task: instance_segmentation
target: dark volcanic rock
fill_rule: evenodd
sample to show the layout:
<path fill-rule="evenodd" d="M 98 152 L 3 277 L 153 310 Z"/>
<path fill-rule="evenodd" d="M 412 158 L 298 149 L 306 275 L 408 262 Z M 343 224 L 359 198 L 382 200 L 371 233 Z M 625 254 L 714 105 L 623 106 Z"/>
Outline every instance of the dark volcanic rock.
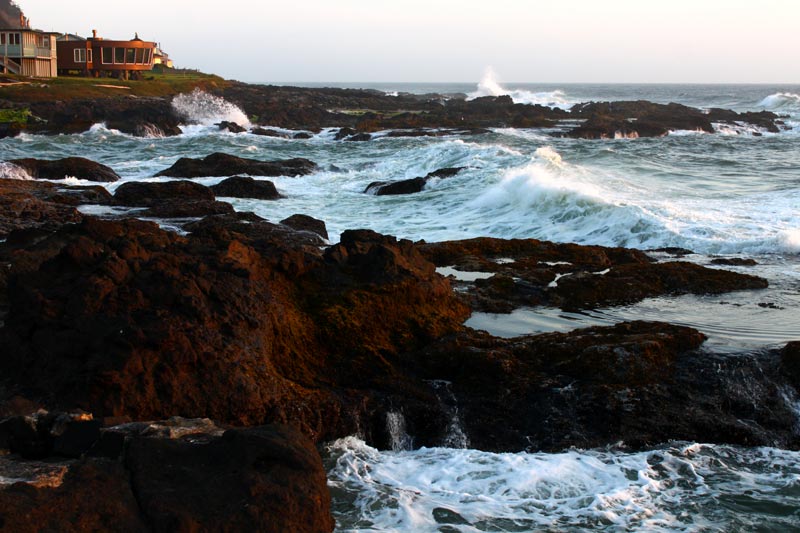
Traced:
<path fill-rule="evenodd" d="M 359 132 L 355 129 L 348 127 L 340 128 L 336 134 L 333 139 L 338 141 L 357 134 Z"/>
<path fill-rule="evenodd" d="M 377 196 L 386 195 L 395 195 L 410 194 L 422 191 L 427 181 L 425 178 L 419 177 L 410 179 L 393 182 L 378 181 L 370 183 L 366 188 L 364 192 L 368 194 L 373 194 Z"/>
<path fill-rule="evenodd" d="M 0 481 L 0 525 L 15 531 L 91 531 L 255 531 L 274 532 L 293 531 L 315 533 L 332 531 L 334 525 L 330 510 L 330 498 L 320 457 L 312 443 L 296 430 L 278 425 L 223 431 L 208 421 L 184 421 L 178 424 L 171 420 L 163 423 L 139 423 L 111 428 L 95 436 L 96 443 L 117 439 L 116 448 L 106 446 L 107 457 L 92 455 L 77 461 L 66 461 L 51 457 L 42 462 L 21 459 L 15 456 L 0 456 L 0 480 L 9 479 L 21 480 L 13 484 Z"/>
<path fill-rule="evenodd" d="M 128 134 L 140 136 L 168 136 L 181 134 L 179 117 L 175 113 L 170 99 L 126 96 L 119 96 L 112 98 L 79 99 L 67 101 L 37 101 L 28 103 L 34 117 L 41 119 L 27 125 L 27 131 L 43 134 L 78 133 L 89 130 L 94 124 L 103 123 L 110 129 L 115 129 Z"/>
<path fill-rule="evenodd" d="M 712 122 L 722 122 L 732 124 L 739 122 L 749 123 L 775 132 L 779 131 L 775 121 L 778 117 L 771 112 L 751 113 L 738 113 L 726 110 L 713 109 L 708 112 L 676 103 L 658 104 L 646 101 L 620 101 L 577 104 L 571 108 L 571 114 L 577 118 L 583 117 L 588 120 L 565 134 L 569 137 L 591 139 L 654 137 L 662 136 L 673 130 L 682 130 L 703 131 L 709 133 L 715 132 Z"/>
<path fill-rule="evenodd" d="M 250 177 L 242 176 L 236 176 L 224 180 L 218 184 L 214 185 L 210 187 L 213 192 L 216 196 L 242 198 L 249 198 L 267 200 L 274 200 L 282 197 L 278 192 L 275 186 L 271 181 L 261 180 L 256 180 Z"/>
<path fill-rule="evenodd" d="M 410 194 L 422 191 L 425 185 L 430 179 L 435 178 L 443 179 L 454 176 L 464 169 L 462 167 L 455 167 L 451 168 L 445 168 L 434 171 L 428 174 L 424 177 L 420 177 L 392 182 L 373 182 L 368 185 L 364 192 L 368 194 L 381 195 L 393 195 Z"/>
<path fill-rule="evenodd" d="M 186 180 L 176 180 L 164 182 L 130 182 L 122 184 L 116 191 L 114 197 L 117 204 L 126 206 L 147 207 L 145 211 L 136 212 L 138 216 L 165 218 L 176 218 L 199 217 L 233 212 L 233 208 L 229 203 L 215 201 L 214 193 L 211 188 Z"/>
<path fill-rule="evenodd" d="M 385 442 L 385 412 L 402 405 L 424 443 L 436 443 L 445 427 L 431 389 L 391 363 L 400 352 L 417 349 L 441 335 L 458 330 L 469 311 L 411 243 L 368 232 L 344 232 L 342 243 L 321 252 L 317 235 L 259 221 L 257 217 L 230 214 L 187 226 L 190 236 L 182 237 L 145 222 L 86 219 L 78 226 L 66 226 L 27 251 L 25 262 L 14 262 L 8 278 L 8 317 L 0 332 L 0 344 L 6 348 L 0 362 L 0 373 L 10 386 L 48 407 L 77 406 L 101 416 L 129 416 L 134 419 L 160 418 L 176 413 L 208 417 L 235 424 L 290 423 L 317 441 L 353 434 L 358 424 L 373 442 Z"/>
<path fill-rule="evenodd" d="M 71 177 L 99 182 L 114 182 L 121 178 L 109 167 L 84 158 L 76 157 L 70 157 L 58 160 L 41 160 L 28 158 L 24 159 L 10 160 L 9 162 L 24 169 L 34 179 L 61 180 Z"/>
<path fill-rule="evenodd" d="M 228 131 L 232 133 L 242 133 L 247 131 L 247 129 L 234 122 L 227 121 L 223 121 L 217 124 L 216 124 L 221 131 Z"/>
<path fill-rule="evenodd" d="M 361 142 L 370 141 L 372 138 L 371 134 L 367 133 L 360 133 L 353 135 L 346 138 L 345 141 L 354 142 Z"/>
<path fill-rule="evenodd" d="M 191 178 L 215 176 L 233 176 L 239 174 L 248 174 L 254 176 L 304 176 L 317 170 L 316 164 L 306 159 L 299 158 L 277 161 L 261 161 L 242 158 L 220 153 L 214 153 L 202 159 L 181 158 L 171 167 L 158 173 L 157 176 L 181 177 Z"/>
<path fill-rule="evenodd" d="M 717 265 L 734 266 L 755 266 L 758 264 L 755 260 L 747 258 L 716 258 L 711 260 L 711 264 Z"/>
<path fill-rule="evenodd" d="M 110 203 L 110 194 L 102 188 L 82 188 L 66 187 L 46 182 L 1 179 L 0 184 L 0 238 L 4 238 L 14 230 L 32 229 L 53 230 L 66 223 L 79 221 L 84 217 L 74 208 L 81 203 Z"/>
<path fill-rule="evenodd" d="M 176 180 L 164 182 L 128 182 L 121 185 L 115 190 L 114 199 L 118 204 L 127 206 L 148 207 L 158 205 L 166 201 L 182 200 L 187 201 L 211 201 L 215 200 L 215 194 L 210 188 L 188 180 Z"/>
<path fill-rule="evenodd" d="M 334 523 L 330 511 L 330 498 L 320 456 L 311 442 L 299 432 L 286 427 L 265 426 L 227 431 L 223 436 L 206 443 L 190 444 L 177 440 L 143 438 L 133 440 L 126 455 L 137 499 L 144 514 L 157 531 L 258 531 L 280 533 L 291 531 L 313 533 L 333 531 Z"/>
<path fill-rule="evenodd" d="M 534 240 L 505 240 L 481 238 L 463 241 L 423 244 L 420 250 L 439 267 L 454 266 L 459 270 L 494 273 L 493 277 L 463 285 L 475 309 L 490 312 L 509 312 L 520 306 L 549 305 L 571 310 L 633 303 L 644 298 L 670 294 L 716 294 L 738 290 L 767 288 L 768 282 L 763 278 L 681 262 L 658 263 L 642 252 L 627 249 L 552 243 Z"/>
<path fill-rule="evenodd" d="M 634 322 L 614 326 L 501 340 L 481 333 L 467 333 L 446 339 L 409 358 L 410 362 L 425 379 L 449 381 L 471 447 L 490 450 L 540 450 L 557 451 L 572 446 L 590 448 L 620 442 L 637 449 L 673 440 L 728 443 L 752 446 L 773 446 L 796 447 L 800 444 L 795 429 L 795 415 L 785 397 L 787 384 L 775 353 L 723 356 L 697 351 L 705 336 L 693 329 L 658 323 Z"/>
<path fill-rule="evenodd" d="M 305 231 L 317 234 L 323 238 L 328 240 L 328 234 L 325 222 L 303 214 L 295 214 L 281 221 L 280 223 L 300 231 Z"/>
<path fill-rule="evenodd" d="M 309 133 L 303 132 L 299 132 L 301 133 L 296 133 L 293 137 L 293 139 L 309 139 L 313 138 L 313 135 Z"/>
<path fill-rule="evenodd" d="M 259 128 L 254 128 L 250 130 L 250 133 L 260 136 L 272 137 L 277 138 L 289 138 L 289 135 L 275 130 L 258 127 Z"/>

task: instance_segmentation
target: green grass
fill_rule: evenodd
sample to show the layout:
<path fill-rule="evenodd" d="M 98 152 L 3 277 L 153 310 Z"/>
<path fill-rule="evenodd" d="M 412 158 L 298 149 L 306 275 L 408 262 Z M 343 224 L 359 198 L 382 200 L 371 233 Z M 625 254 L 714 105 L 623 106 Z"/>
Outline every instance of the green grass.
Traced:
<path fill-rule="evenodd" d="M 26 125 L 31 114 L 30 110 L 26 108 L 22 109 L 0 109 L 0 123 L 8 123 L 18 125 Z"/>
<path fill-rule="evenodd" d="M 35 102 L 53 100 L 68 100 L 84 98 L 93 98 L 116 97 L 122 95 L 169 97 L 198 88 L 209 89 L 223 87 L 229 83 L 221 77 L 192 71 L 177 71 L 163 73 L 149 72 L 143 73 L 144 79 L 140 81 L 129 80 L 125 81 L 112 78 L 92 78 L 63 76 L 50 79 L 36 79 L 8 76 L 24 83 L 9 85 L 0 87 L 0 98 L 16 103 Z M 106 85 L 121 87 L 127 87 L 127 89 L 100 87 Z"/>

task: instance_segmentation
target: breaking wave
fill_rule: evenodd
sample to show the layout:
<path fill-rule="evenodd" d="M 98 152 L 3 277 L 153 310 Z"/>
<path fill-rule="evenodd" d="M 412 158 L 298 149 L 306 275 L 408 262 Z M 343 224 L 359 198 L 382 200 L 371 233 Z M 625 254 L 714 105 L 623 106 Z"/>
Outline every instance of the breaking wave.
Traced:
<path fill-rule="evenodd" d="M 572 450 L 561 453 L 493 453 L 471 450 L 436 448 L 397 452 L 381 452 L 350 436 L 329 445 L 327 463 L 329 480 L 339 531 L 351 533 L 367 531 L 476 533 L 482 531 L 564 531 L 568 530 L 677 532 L 682 531 L 742 531 L 758 529 L 766 523 L 788 530 L 798 527 L 800 520 L 793 511 L 800 503 L 798 453 L 770 448 L 743 449 L 731 446 L 687 444 L 637 453 L 600 450 Z"/>
<path fill-rule="evenodd" d="M 757 106 L 762 107 L 769 109 L 796 109 L 800 110 L 800 94 L 784 92 L 780 93 L 775 93 L 764 98 Z"/>
<path fill-rule="evenodd" d="M 515 103 L 524 104 L 536 104 L 556 108 L 568 109 L 576 102 L 571 102 L 563 91 L 559 90 L 547 92 L 533 92 L 521 89 L 513 90 L 504 88 L 497 80 L 497 76 L 493 69 L 487 68 L 482 79 L 479 83 L 476 91 L 468 95 L 468 100 L 472 100 L 476 98 L 488 96 L 501 96 L 506 95 L 510 96 Z"/>
<path fill-rule="evenodd" d="M 0 162 L 0 179 L 27 180 L 31 180 L 33 179 L 25 170 L 18 166 L 7 162 Z"/>
<path fill-rule="evenodd" d="M 192 93 L 177 95 L 172 102 L 172 107 L 180 116 L 191 124 L 204 125 L 209 126 L 224 121 L 232 122 L 244 127 L 250 127 L 251 123 L 243 110 L 222 98 L 207 93 L 199 89 L 195 89 Z"/>

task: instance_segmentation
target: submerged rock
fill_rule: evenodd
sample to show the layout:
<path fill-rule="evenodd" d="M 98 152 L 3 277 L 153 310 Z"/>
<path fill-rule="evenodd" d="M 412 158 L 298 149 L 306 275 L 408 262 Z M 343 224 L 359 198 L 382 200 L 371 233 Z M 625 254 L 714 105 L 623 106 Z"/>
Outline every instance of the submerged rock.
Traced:
<path fill-rule="evenodd" d="M 422 191 L 427 182 L 434 178 L 438 178 L 442 179 L 454 176 L 460 172 L 465 167 L 454 167 L 452 168 L 445 168 L 434 171 L 428 174 L 424 177 L 420 177 L 392 182 L 379 181 L 370 183 L 367 187 L 364 192 L 368 194 L 373 194 L 378 196 L 385 195 L 393 195 L 410 194 Z"/>
<path fill-rule="evenodd" d="M 9 162 L 23 169 L 34 179 L 61 180 L 69 178 L 75 178 L 98 182 L 115 182 L 121 177 L 109 167 L 81 157 L 69 157 L 57 160 L 43 160 L 30 158 L 11 160 Z"/>
<path fill-rule="evenodd" d="M 156 174 L 156 176 L 181 177 L 190 178 L 217 176 L 233 176 L 239 174 L 248 174 L 252 176 L 303 176 L 314 172 L 318 169 L 316 164 L 306 159 L 299 158 L 276 161 L 262 161 L 247 159 L 221 153 L 215 153 L 201 159 L 181 158 L 171 167 Z"/>

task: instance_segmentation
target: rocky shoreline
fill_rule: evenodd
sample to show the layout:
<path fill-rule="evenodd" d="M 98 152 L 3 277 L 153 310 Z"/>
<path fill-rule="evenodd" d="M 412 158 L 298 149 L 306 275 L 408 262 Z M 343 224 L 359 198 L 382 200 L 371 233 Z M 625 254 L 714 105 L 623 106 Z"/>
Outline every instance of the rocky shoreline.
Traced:
<path fill-rule="evenodd" d="M 51 529 L 179 530 L 248 529 L 268 531 L 331 531 L 333 524 L 321 460 L 314 446 L 355 433 L 377 448 L 392 448 L 394 438 L 388 421 L 401 417 L 416 446 L 436 446 L 457 443 L 488 451 L 556 450 L 620 444 L 639 449 L 672 440 L 800 448 L 795 416 L 786 395 L 796 397 L 800 380 L 797 345 L 726 358 L 702 349 L 705 336 L 694 328 L 638 321 L 572 331 L 501 339 L 462 325 L 473 311 L 510 312 L 516 308 L 546 306 L 574 310 L 626 304 L 658 295 L 719 293 L 766 288 L 765 278 L 655 256 L 636 250 L 527 240 L 480 239 L 434 243 L 407 241 L 365 230 L 344 231 L 339 243 L 328 243 L 324 223 L 301 213 L 278 223 L 236 211 L 217 196 L 258 196 L 269 181 L 237 178 L 210 188 L 190 180 L 197 176 L 226 174 L 293 175 L 313 171 L 313 161 L 255 161 L 215 153 L 201 160 L 182 160 L 162 174 L 178 179 L 164 183 L 125 183 L 112 195 L 103 187 L 78 187 L 33 180 L 0 180 L 0 376 L 0 448 L 10 454 L 0 458 L 0 522 L 18 531 L 35 530 L 30 517 L 45 507 Z M 94 162 L 70 160 L 51 162 L 25 161 L 26 168 L 47 168 L 56 173 L 113 176 Z M 123 211 L 102 217 L 82 215 L 77 205 L 110 205 Z M 180 235 L 133 216 L 167 219 L 184 230 Z M 483 274 L 470 281 L 438 273 L 442 268 Z M 456 406 L 460 423 L 455 436 L 452 422 Z M 87 507 L 88 493 L 104 495 Z"/>
<path fill-rule="evenodd" d="M 465 94 L 401 94 L 393 97 L 374 90 L 286 87 L 227 82 L 203 87 L 208 94 L 222 98 L 242 109 L 253 124 L 251 134 L 303 139 L 326 128 L 337 128 L 336 141 L 369 141 L 377 131 L 390 136 L 431 136 L 486 133 L 488 128 L 548 128 L 553 135 L 587 139 L 658 137 L 679 129 L 716 133 L 715 123 L 729 126 L 750 125 L 762 131 L 776 133 L 788 127 L 779 115 L 768 111 L 741 113 L 723 109 L 702 110 L 675 103 L 661 104 L 645 101 L 579 103 L 567 110 L 539 105 L 517 104 L 508 96 L 488 96 L 468 100 Z M 0 99 L 0 109 L 25 109 L 31 114 L 26 124 L 7 124 L 0 126 L 0 137 L 13 136 L 23 132 L 52 135 L 84 132 L 95 124 L 105 123 L 108 128 L 138 136 L 167 136 L 181 134 L 179 126 L 186 117 L 172 104 L 173 96 L 115 96 L 105 98 L 40 99 L 33 101 L 13 101 Z M 234 132 L 247 132 L 247 125 L 222 121 L 219 127 Z M 297 130 L 291 134 L 270 129 L 263 126 Z"/>
<path fill-rule="evenodd" d="M 408 241 L 366 230 L 345 230 L 337 244 L 329 242 L 325 223 L 301 212 L 278 222 L 234 210 L 226 197 L 282 201 L 269 176 L 306 176 L 319 168 L 308 159 L 264 161 L 214 153 L 200 159 L 183 158 L 158 174 L 171 182 L 127 182 L 114 189 L 53 183 L 68 176 L 109 183 L 120 179 L 113 169 L 83 158 L 8 161 L 32 180 L 0 180 L 0 527 L 17 531 L 59 530 L 172 531 L 222 530 L 331 531 L 334 526 L 319 445 L 354 434 L 381 450 L 397 446 L 394 423 L 400 420 L 415 446 L 464 446 L 490 451 L 553 451 L 623 444 L 638 450 L 673 440 L 800 449 L 794 400 L 800 387 L 799 343 L 727 357 L 704 349 L 705 334 L 690 327 L 643 321 L 504 339 L 463 325 L 473 312 L 508 313 L 521 308 L 558 308 L 570 311 L 625 305 L 658 296 L 763 290 L 769 281 L 724 267 L 747 267 L 747 262 L 703 266 L 679 260 L 683 250 L 666 254 L 525 239 L 477 239 L 433 243 Z M 747 124 L 772 133 L 786 127 L 775 113 L 739 113 L 641 101 L 578 104 L 569 111 L 514 103 L 508 96 L 466 99 L 464 95 L 386 95 L 377 91 L 257 86 L 230 82 L 206 90 L 240 107 L 253 123 L 249 134 L 303 139 L 331 127 L 336 142 L 368 142 L 380 136 L 481 135 L 497 127 L 547 128 L 548 134 L 588 139 L 662 136 L 673 130 L 716 131 L 715 124 Z M 169 97 L 129 97 L 31 101 L 29 124 L 0 129 L 0 135 L 77 133 L 99 123 L 135 136 L 177 135 L 182 118 Z M 447 179 L 464 170 L 456 166 L 403 181 L 370 183 L 363 194 L 413 194 L 432 180 Z M 210 176 L 228 178 L 210 188 L 191 179 Z M 103 206 L 104 216 L 86 216 L 79 206 Z M 218 127 L 243 134 L 248 128 L 228 121 Z M 0 109 L 21 105 L 0 100 Z M 152 220 L 168 221 L 171 232 Z"/>

